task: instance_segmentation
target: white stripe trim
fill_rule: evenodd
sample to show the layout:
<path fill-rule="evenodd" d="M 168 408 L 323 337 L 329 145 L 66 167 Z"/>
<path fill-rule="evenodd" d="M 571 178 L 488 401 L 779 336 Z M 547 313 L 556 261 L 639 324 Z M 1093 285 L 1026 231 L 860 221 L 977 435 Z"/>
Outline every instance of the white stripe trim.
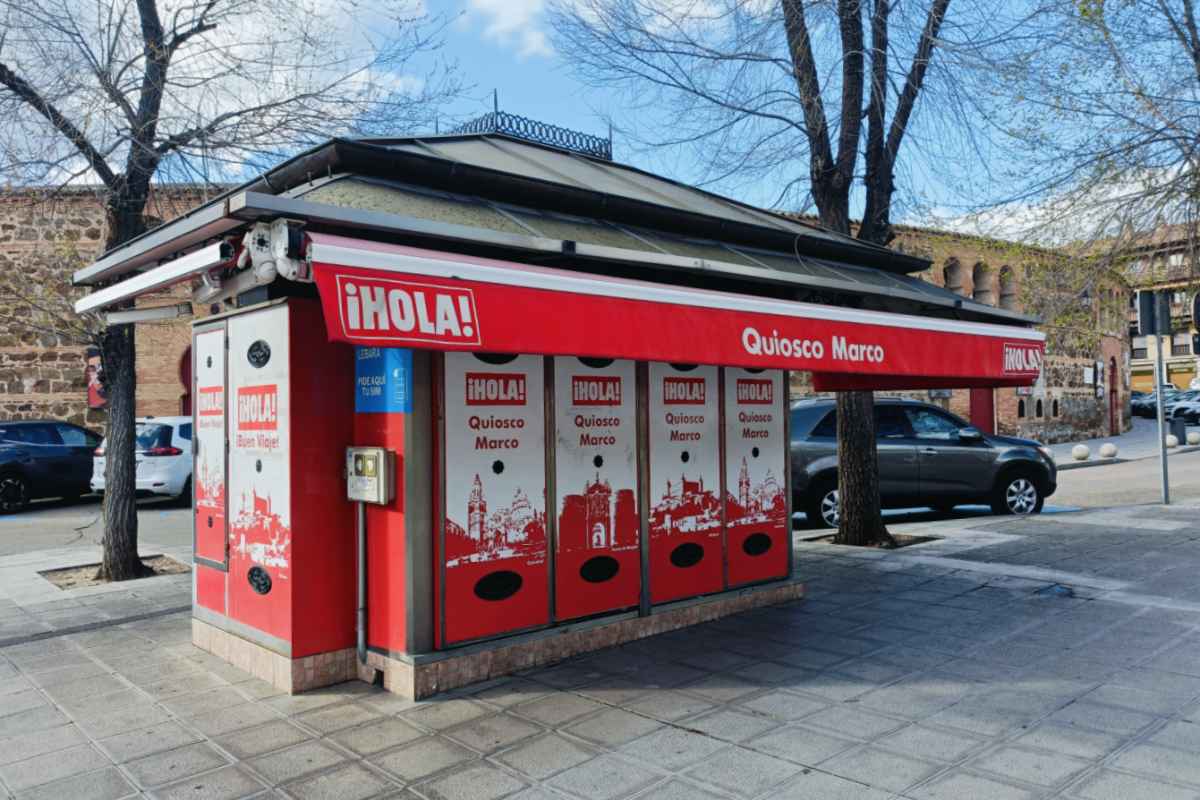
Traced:
<path fill-rule="evenodd" d="M 1044 342 L 1045 334 L 1035 329 L 989 323 L 967 322 L 893 313 L 865 311 L 796 301 L 781 301 L 709 290 L 694 289 L 580 273 L 573 273 L 514 263 L 478 263 L 356 248 L 323 242 L 314 236 L 309 248 L 313 262 L 425 276 L 624 299 L 820 320 Z"/>

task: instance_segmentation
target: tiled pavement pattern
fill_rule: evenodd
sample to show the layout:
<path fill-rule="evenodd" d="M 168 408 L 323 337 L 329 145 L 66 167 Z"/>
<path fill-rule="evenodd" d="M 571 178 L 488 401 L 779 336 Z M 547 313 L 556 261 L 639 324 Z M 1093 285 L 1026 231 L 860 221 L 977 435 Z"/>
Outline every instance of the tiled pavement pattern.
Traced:
<path fill-rule="evenodd" d="M 190 574 L 162 576 L 129 584 L 112 584 L 73 590 L 67 596 L 39 575 L 38 570 L 100 561 L 99 546 L 75 546 L 7 556 L 0 559 L 0 644 L 108 622 L 140 615 L 150 615 L 189 606 L 192 594 Z M 166 554 L 184 563 L 191 563 L 191 554 L 189 549 L 142 543 L 142 554 Z"/>
<path fill-rule="evenodd" d="M 175 615 L 0 648 L 0 793 L 22 798 L 233 798 L 246 796 L 312 798 L 647 798 L 661 799 L 756 798 L 957 800 L 1054 797 L 1100 800 L 1200 798 L 1200 611 L 1155 591 L 1153 575 L 1122 571 L 1143 559 L 1165 571 L 1200 570 L 1200 546 L 1183 536 L 1185 514 L 1146 507 L 1131 515 L 1077 515 L 1021 521 L 968 520 L 941 542 L 887 554 L 801 543 L 797 561 L 809 582 L 811 599 L 640 642 L 415 705 L 358 683 L 290 698 L 191 647 L 187 616 Z M 1090 564 L 1109 578 L 1033 579 L 1011 575 L 1073 566 Z M 999 549 L 1020 562 L 1011 569 L 985 560 Z M 1130 521 L 1125 545 L 1105 531 Z"/>

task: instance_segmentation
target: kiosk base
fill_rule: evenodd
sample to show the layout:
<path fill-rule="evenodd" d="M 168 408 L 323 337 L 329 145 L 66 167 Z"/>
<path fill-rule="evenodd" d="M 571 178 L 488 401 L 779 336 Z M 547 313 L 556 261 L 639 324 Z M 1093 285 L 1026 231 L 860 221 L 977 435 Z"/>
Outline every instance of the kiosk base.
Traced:
<path fill-rule="evenodd" d="M 711 621 L 749 610 L 804 599 L 804 584 L 790 579 L 656 606 L 651 615 L 643 617 L 631 612 L 561 626 L 451 650 L 419 655 L 369 651 L 367 665 L 359 667 L 359 678 L 370 683 L 377 672 L 382 673 L 384 689 L 409 699 L 417 700 L 467 685 L 497 678 L 519 671 L 555 663 L 571 657 Z"/>
<path fill-rule="evenodd" d="M 640 617 L 633 611 L 450 650 L 420 655 L 368 651 L 367 664 L 359 664 L 354 647 L 294 659 L 197 618 L 192 619 L 193 644 L 290 694 L 357 679 L 373 684 L 381 673 L 385 690 L 409 699 L 421 699 L 470 684 L 500 677 L 522 670 L 552 664 L 571 657 L 711 621 L 752 609 L 804 599 L 804 583 L 789 580 L 762 584 L 657 606 L 649 616 Z"/>

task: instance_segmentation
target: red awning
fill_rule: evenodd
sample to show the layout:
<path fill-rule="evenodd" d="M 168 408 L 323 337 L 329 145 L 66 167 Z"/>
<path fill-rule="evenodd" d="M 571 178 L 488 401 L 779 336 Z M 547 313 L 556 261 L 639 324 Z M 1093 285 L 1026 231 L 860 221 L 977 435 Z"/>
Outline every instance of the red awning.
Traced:
<path fill-rule="evenodd" d="M 869 311 L 697 289 L 569 271 L 322 234 L 311 233 L 309 246 L 330 340 L 370 346 L 533 353 L 712 364 L 811 371 L 818 389 L 1022 386 L 1035 382 L 1043 360 L 1044 334 L 1029 328 Z"/>

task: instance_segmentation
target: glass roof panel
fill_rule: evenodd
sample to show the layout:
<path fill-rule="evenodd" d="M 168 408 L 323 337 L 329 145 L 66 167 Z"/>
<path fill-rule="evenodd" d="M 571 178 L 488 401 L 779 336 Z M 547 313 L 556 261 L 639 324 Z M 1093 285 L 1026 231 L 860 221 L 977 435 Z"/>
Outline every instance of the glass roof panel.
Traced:
<path fill-rule="evenodd" d="M 336 206 L 363 209 L 516 234 L 529 235 L 528 231 L 493 208 L 482 203 L 459 200 L 440 194 L 414 191 L 405 187 L 381 184 L 349 178 L 326 183 L 305 194 L 303 199 Z"/>
<path fill-rule="evenodd" d="M 761 265 L 744 254 L 715 241 L 688 239 L 667 236 L 653 232 L 638 229 L 633 231 L 640 237 L 669 254 L 715 262 L 721 262 L 760 267 Z"/>
<path fill-rule="evenodd" d="M 626 249 L 656 252 L 653 247 L 625 232 L 607 224 L 579 218 L 540 213 L 504 206 L 503 210 L 516 218 L 544 237 Z"/>

